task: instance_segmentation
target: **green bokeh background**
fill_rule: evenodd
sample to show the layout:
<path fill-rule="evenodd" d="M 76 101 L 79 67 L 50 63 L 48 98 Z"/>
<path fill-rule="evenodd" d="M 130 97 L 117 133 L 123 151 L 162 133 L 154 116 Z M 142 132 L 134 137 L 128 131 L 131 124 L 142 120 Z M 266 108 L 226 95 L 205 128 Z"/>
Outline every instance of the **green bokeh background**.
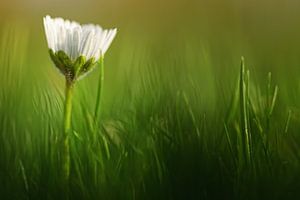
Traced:
<path fill-rule="evenodd" d="M 99 72 L 98 68 L 76 84 L 72 121 L 70 195 L 72 199 L 263 199 L 294 199 L 299 197 L 300 175 L 300 100 L 299 57 L 300 35 L 300 1 L 292 0 L 146 0 L 72 1 L 5 0 L 0 2 L 0 199 L 63 199 L 63 194 L 59 192 L 58 142 L 62 129 L 64 90 L 64 79 L 50 60 L 41 18 L 48 14 L 85 23 L 99 24 L 105 28 L 118 28 L 118 33 L 105 57 L 105 78 L 99 127 L 95 128 L 91 122 L 95 103 Z M 247 116 L 243 116 L 240 105 L 243 99 L 238 82 L 240 77 L 240 60 L 243 55 L 251 79 L 244 84 L 249 87 L 249 97 L 245 97 Z M 246 118 L 251 136 L 251 163 L 247 163 L 243 150 L 245 146 L 242 138 L 245 131 L 240 121 Z M 277 85 L 279 93 L 274 94 Z"/>
<path fill-rule="evenodd" d="M 299 12 L 300 3 L 292 0 L 266 0 L 262 1 L 248 0 L 243 1 L 237 0 L 214 0 L 210 1 L 202 0 L 198 1 L 188 0 L 141 1 L 127 0 L 95 1 L 91 0 L 85 1 L 37 1 L 32 0 L 22 1 L 16 0 L 12 1 L 2 1 L 0 5 L 1 15 L 1 24 L 17 24 L 22 26 L 22 31 L 29 36 L 28 41 L 26 60 L 26 71 L 31 70 L 40 78 L 45 75 L 56 81 L 63 78 L 57 75 L 49 59 L 42 23 L 42 17 L 48 14 L 54 17 L 61 17 L 76 20 L 82 23 L 97 23 L 106 28 L 117 27 L 119 31 L 118 35 L 111 48 L 106 55 L 106 86 L 109 86 L 104 95 L 109 95 L 105 101 L 115 97 L 122 89 L 124 73 L 128 73 L 137 59 L 141 59 L 143 63 L 151 64 L 151 62 L 158 63 L 159 67 L 168 68 L 163 66 L 165 62 L 180 60 L 194 60 L 181 68 L 197 68 L 199 73 L 193 73 L 203 85 L 229 85 L 235 81 L 231 78 L 236 76 L 240 57 L 245 56 L 248 65 L 257 78 L 265 77 L 268 71 L 272 71 L 274 77 L 285 84 L 287 79 L 293 84 L 294 90 L 287 90 L 288 86 L 282 86 L 285 92 L 293 92 L 299 88 L 297 72 L 299 70 L 298 59 L 299 35 L 300 31 Z M 201 66 L 201 62 L 211 62 L 209 67 Z M 203 92 L 213 92 L 212 88 Z M 1 25 L 1 29 L 5 31 L 5 26 Z M 93 74 L 90 78 L 95 79 Z"/>

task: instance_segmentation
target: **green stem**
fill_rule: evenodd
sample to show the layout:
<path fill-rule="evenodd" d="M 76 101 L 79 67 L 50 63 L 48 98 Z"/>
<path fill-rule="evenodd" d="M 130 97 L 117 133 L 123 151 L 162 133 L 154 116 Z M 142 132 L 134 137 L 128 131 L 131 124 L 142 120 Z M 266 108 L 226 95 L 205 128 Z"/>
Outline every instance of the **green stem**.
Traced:
<path fill-rule="evenodd" d="M 62 142 L 62 153 L 61 157 L 62 171 L 63 184 L 65 184 L 67 190 L 68 186 L 70 170 L 70 158 L 69 141 L 69 137 L 71 129 L 71 117 L 72 107 L 73 87 L 74 85 L 72 81 L 66 80 L 65 100 L 64 115 L 64 132 Z"/>
<path fill-rule="evenodd" d="M 94 117 L 94 121 L 97 122 L 99 114 L 100 114 L 101 101 L 101 97 L 103 92 L 104 74 L 104 58 L 105 57 L 101 56 L 99 61 L 100 63 L 100 75 L 98 85 L 97 95 L 96 102 Z"/>

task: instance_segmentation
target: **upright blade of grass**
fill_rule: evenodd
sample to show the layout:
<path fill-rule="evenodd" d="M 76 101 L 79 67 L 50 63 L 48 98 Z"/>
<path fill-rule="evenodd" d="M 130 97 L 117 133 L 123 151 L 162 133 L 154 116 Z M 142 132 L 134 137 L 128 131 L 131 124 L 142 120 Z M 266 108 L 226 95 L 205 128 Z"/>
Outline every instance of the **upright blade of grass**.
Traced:
<path fill-rule="evenodd" d="M 240 94 L 239 87 L 240 81 L 238 77 L 236 83 L 236 88 L 234 89 L 234 93 L 231 98 L 230 103 L 229 109 L 228 110 L 226 114 L 226 123 L 227 125 L 230 121 L 231 122 L 235 115 L 238 110 L 239 104 L 239 92 Z"/>
<path fill-rule="evenodd" d="M 278 94 L 278 87 L 276 84 L 272 97 L 272 99 L 269 110 L 269 116 L 271 116 L 273 112 L 276 102 Z"/>
<path fill-rule="evenodd" d="M 226 123 L 224 123 L 224 128 L 226 136 L 226 139 L 229 147 L 230 153 L 234 162 L 234 164 L 236 164 L 236 160 L 232 145 L 231 139 L 229 135 L 228 129 Z"/>
<path fill-rule="evenodd" d="M 287 119 L 285 125 L 284 133 L 287 134 L 288 132 L 289 127 L 290 123 L 290 122 L 292 111 L 290 110 L 289 109 Z"/>
<path fill-rule="evenodd" d="M 23 164 L 21 160 L 19 160 L 20 169 L 21 169 L 22 176 L 24 183 L 25 188 L 28 193 L 29 189 L 27 178 L 25 171 L 24 165 Z"/>
<path fill-rule="evenodd" d="M 188 98 L 184 92 L 183 93 L 183 97 L 185 102 L 188 109 L 188 111 L 192 120 L 194 127 L 196 130 L 197 135 L 198 137 L 200 136 L 200 132 L 198 126 L 197 127 L 197 122 L 193 111 L 188 99 Z"/>
<path fill-rule="evenodd" d="M 100 76 L 98 82 L 98 86 L 96 102 L 94 117 L 94 120 L 95 122 L 98 121 L 99 113 L 100 115 L 101 99 L 103 91 L 104 75 L 104 61 L 103 54 L 100 58 L 99 62 L 100 66 Z"/>
<path fill-rule="evenodd" d="M 250 137 L 249 128 L 248 109 L 248 88 L 249 82 L 248 84 L 249 78 L 249 72 L 245 72 L 244 58 L 242 57 L 241 61 L 240 78 L 240 102 L 241 122 L 242 145 L 243 153 L 244 154 L 246 163 L 250 163 L 251 156 L 250 147 Z"/>
<path fill-rule="evenodd" d="M 270 71 L 268 74 L 267 95 L 267 97 L 266 112 L 267 123 L 266 125 L 267 127 L 266 132 L 269 133 L 271 124 L 270 119 L 271 121 L 271 118 L 275 105 L 278 93 L 278 86 L 276 85 L 274 89 L 274 92 L 272 92 L 271 83 L 272 85 L 272 75 Z"/>

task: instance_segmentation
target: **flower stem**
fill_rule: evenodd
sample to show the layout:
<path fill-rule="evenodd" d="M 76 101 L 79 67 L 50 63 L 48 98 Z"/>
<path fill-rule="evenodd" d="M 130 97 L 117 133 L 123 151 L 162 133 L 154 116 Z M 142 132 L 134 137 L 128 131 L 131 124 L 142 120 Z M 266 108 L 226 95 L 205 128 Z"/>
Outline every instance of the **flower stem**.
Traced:
<path fill-rule="evenodd" d="M 61 156 L 62 172 L 63 183 L 65 186 L 66 192 L 68 191 L 68 187 L 70 170 L 70 157 L 69 142 L 69 138 L 71 127 L 71 117 L 72 105 L 73 89 L 73 85 L 74 85 L 72 81 L 66 80 L 65 100 L 64 115 L 64 131 L 62 141 L 62 152 Z"/>
<path fill-rule="evenodd" d="M 99 114 L 100 114 L 101 101 L 101 97 L 103 92 L 104 74 L 104 60 L 103 56 L 101 56 L 99 61 L 100 63 L 100 75 L 98 85 L 97 95 L 96 102 L 94 117 L 94 121 L 97 122 Z"/>

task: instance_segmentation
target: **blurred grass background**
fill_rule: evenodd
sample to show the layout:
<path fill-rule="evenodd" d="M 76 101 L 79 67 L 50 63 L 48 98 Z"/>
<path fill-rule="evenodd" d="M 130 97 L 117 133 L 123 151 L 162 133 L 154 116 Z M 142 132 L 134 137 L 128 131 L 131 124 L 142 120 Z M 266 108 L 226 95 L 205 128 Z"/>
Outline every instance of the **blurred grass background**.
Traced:
<path fill-rule="evenodd" d="M 300 89 L 299 68 L 300 2 L 291 0 L 212 0 L 208 1 L 182 0 L 147 1 L 143 0 L 77 1 L 66 0 L 60 1 L 12 0 L 0 2 L 0 137 L 0 199 L 60 199 L 63 195 L 59 193 L 58 160 L 58 140 L 62 127 L 64 78 L 56 70 L 49 57 L 41 18 L 48 14 L 78 21 L 82 23 L 96 22 L 106 28 L 117 27 L 119 33 L 105 57 L 105 80 L 100 129 L 96 131 L 91 124 L 96 95 L 99 71 L 95 71 L 77 84 L 74 101 L 72 146 L 71 187 L 71 199 L 265 199 L 294 199 L 299 196 L 300 176 L 300 134 Z M 240 120 L 245 118 L 249 127 L 251 138 L 251 162 L 247 161 L 244 154 L 245 145 L 243 138 L 245 131 Z M 245 85 L 249 87 L 249 96 L 245 95 L 246 115 L 241 115 L 241 92 L 238 82 L 241 76 L 245 78 Z M 245 56 L 246 67 L 250 72 L 250 82 L 245 74 L 240 75 L 240 57 Z"/>

